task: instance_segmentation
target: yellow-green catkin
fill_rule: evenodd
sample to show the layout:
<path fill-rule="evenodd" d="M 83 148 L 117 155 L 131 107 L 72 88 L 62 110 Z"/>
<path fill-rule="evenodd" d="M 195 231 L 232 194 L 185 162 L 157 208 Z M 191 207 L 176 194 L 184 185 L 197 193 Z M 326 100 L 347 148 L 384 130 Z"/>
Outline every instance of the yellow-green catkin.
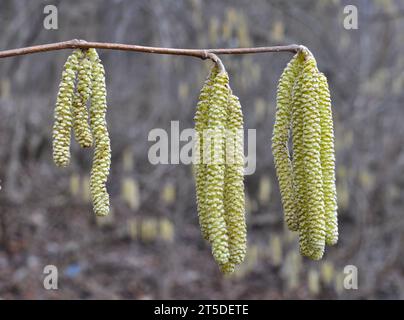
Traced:
<path fill-rule="evenodd" d="M 324 74 L 320 73 L 319 72 L 318 103 L 320 109 L 321 127 L 321 138 L 320 151 L 322 171 L 325 213 L 326 244 L 331 245 L 336 244 L 338 240 L 337 202 L 335 179 L 335 160 L 334 139 L 334 135 L 330 94 L 327 79 Z"/>
<path fill-rule="evenodd" d="M 243 183 L 244 174 L 243 129 L 243 118 L 242 109 L 238 98 L 234 95 L 230 94 L 227 107 L 226 138 L 226 159 L 224 189 L 224 200 L 225 220 L 227 228 L 228 238 L 229 243 L 230 263 L 237 265 L 243 261 L 246 253 L 246 232 L 245 209 L 244 182 Z"/>
<path fill-rule="evenodd" d="M 294 174 L 293 181 L 295 189 L 295 198 L 297 198 L 299 226 L 300 246 L 300 250 L 302 254 L 316 260 L 320 259 L 323 256 L 325 244 L 325 231 L 324 200 L 320 151 L 321 135 L 320 114 L 317 91 L 318 85 L 318 72 L 316 62 L 313 56 L 308 52 L 304 52 L 305 58 L 296 86 L 293 102 L 292 111 L 292 135 L 294 151 L 293 156 L 293 170 Z"/>
<path fill-rule="evenodd" d="M 74 51 L 68 58 L 64 65 L 61 81 L 59 87 L 54 115 L 53 138 L 53 160 L 57 166 L 64 167 L 68 165 L 70 160 L 70 145 L 72 121 L 72 105 L 76 76 L 80 58 L 82 53 L 79 49 Z"/>
<path fill-rule="evenodd" d="M 197 208 L 202 236 L 205 240 L 209 239 L 207 228 L 208 212 L 205 204 L 206 200 L 205 184 L 207 176 L 206 175 L 207 167 L 205 163 L 203 163 L 203 137 L 204 133 L 207 129 L 208 123 L 208 114 L 213 82 L 218 72 L 216 64 L 212 69 L 200 92 L 199 98 L 194 119 L 195 125 L 194 169 L 194 173 L 196 184 L 196 190 Z"/>
<path fill-rule="evenodd" d="M 283 72 L 278 83 L 277 94 L 276 121 L 275 121 L 272 139 L 272 148 L 277 177 L 278 177 L 279 185 L 286 224 L 291 231 L 298 231 L 298 219 L 295 204 L 293 185 L 293 179 L 292 164 L 288 146 L 292 121 L 292 104 L 294 93 L 294 88 L 298 74 L 304 58 L 300 53 L 294 56 Z"/>
<path fill-rule="evenodd" d="M 213 82 L 208 117 L 208 140 L 204 136 L 204 161 L 206 161 L 206 179 L 205 183 L 206 209 L 208 213 L 207 224 L 207 232 L 212 248 L 212 253 L 216 261 L 220 265 L 224 265 L 229 262 L 230 255 L 229 250 L 227 230 L 224 214 L 224 186 L 225 164 L 225 139 L 224 134 L 226 122 L 227 108 L 227 104 L 229 96 L 228 76 L 226 72 L 222 71 L 215 78 Z"/>
<path fill-rule="evenodd" d="M 94 139 L 95 144 L 95 148 L 90 180 L 90 188 L 95 214 L 99 216 L 106 216 L 109 212 L 109 196 L 106 188 L 106 184 L 109 173 L 111 161 L 111 155 L 110 140 L 107 128 L 106 117 L 107 104 L 106 99 L 105 72 L 102 64 L 95 49 L 88 49 L 88 56 L 92 64 L 91 80 L 92 84 L 90 115 L 90 124 Z"/>
<path fill-rule="evenodd" d="M 91 79 L 92 65 L 89 58 L 86 53 L 80 61 L 77 78 L 77 89 L 73 101 L 73 124 L 75 136 L 77 140 L 81 147 L 85 148 L 92 147 L 93 139 L 90 127 L 88 121 L 87 101 L 88 101 L 91 94 Z"/>
<path fill-rule="evenodd" d="M 226 275 L 233 273 L 235 270 L 235 264 L 230 261 L 229 261 L 225 264 L 223 264 L 219 265 L 220 271 L 224 274 L 228 274 Z"/>

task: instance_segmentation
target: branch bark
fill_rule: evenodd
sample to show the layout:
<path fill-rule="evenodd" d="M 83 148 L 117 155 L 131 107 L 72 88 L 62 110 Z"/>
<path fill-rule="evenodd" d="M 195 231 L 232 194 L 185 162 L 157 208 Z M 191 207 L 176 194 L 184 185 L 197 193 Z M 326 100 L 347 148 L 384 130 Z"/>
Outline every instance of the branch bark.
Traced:
<path fill-rule="evenodd" d="M 297 53 L 305 47 L 296 44 L 283 46 L 262 47 L 242 48 L 203 49 L 188 49 L 170 48 L 154 47 L 134 45 L 114 43 L 89 42 L 82 40 L 74 39 L 67 41 L 47 44 L 0 51 L 0 58 L 10 57 L 30 54 L 35 53 L 68 49 L 75 49 L 79 48 L 84 49 L 92 48 L 129 51 L 158 54 L 189 56 L 205 59 L 210 59 L 218 63 L 216 54 L 246 54 L 259 53 L 282 52 L 286 52 Z"/>

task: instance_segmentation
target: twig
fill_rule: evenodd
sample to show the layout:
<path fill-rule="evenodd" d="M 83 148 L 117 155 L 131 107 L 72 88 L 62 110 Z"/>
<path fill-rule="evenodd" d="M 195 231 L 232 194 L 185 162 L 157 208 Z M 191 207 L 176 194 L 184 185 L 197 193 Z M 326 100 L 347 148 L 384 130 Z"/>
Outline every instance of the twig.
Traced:
<path fill-rule="evenodd" d="M 296 44 L 284 46 L 261 47 L 245 48 L 233 48 L 211 49 L 190 49 L 168 48 L 154 47 L 133 45 L 114 43 L 88 42 L 83 40 L 74 39 L 69 41 L 20 48 L 8 50 L 0 51 L 0 58 L 10 57 L 30 54 L 34 53 L 68 49 L 74 49 L 79 48 L 86 49 L 90 48 L 103 49 L 118 50 L 139 52 L 148 53 L 174 55 L 191 56 L 203 59 L 210 59 L 218 63 L 218 58 L 215 58 L 214 54 L 247 54 L 258 53 L 281 52 L 287 52 L 296 53 L 304 49 L 304 47 Z"/>

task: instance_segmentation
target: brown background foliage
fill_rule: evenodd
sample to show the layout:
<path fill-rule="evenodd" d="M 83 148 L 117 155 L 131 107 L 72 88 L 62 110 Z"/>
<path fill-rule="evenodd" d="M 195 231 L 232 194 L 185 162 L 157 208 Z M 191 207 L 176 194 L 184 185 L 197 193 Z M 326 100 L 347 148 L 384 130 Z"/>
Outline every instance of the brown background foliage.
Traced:
<path fill-rule="evenodd" d="M 211 298 L 260 298 L 404 298 L 404 265 L 400 254 L 404 249 L 403 193 L 404 189 L 404 108 L 404 3 L 398 0 L 268 1 L 203 1 L 199 0 L 135 1 L 53 1 L 59 12 L 59 30 L 43 29 L 43 8 L 47 1 L 3 0 L 0 4 L 0 50 L 79 38 L 87 40 L 188 48 L 254 46 L 299 43 L 309 47 L 317 59 L 319 67 L 328 76 L 332 92 L 336 134 L 337 164 L 337 181 L 339 196 L 340 240 L 337 246 L 329 248 L 322 262 L 312 262 L 299 257 L 296 237 L 284 229 L 279 193 L 270 147 L 275 108 L 275 96 L 277 80 L 291 55 L 287 53 L 223 57 L 235 93 L 240 97 L 245 117 L 245 128 L 257 129 L 257 171 L 245 179 L 248 201 L 249 251 L 246 261 L 234 277 L 224 278 L 219 272 L 208 247 L 201 238 L 198 227 L 191 167 L 186 165 L 151 165 L 148 160 L 148 132 L 154 128 L 170 129 L 170 121 L 179 120 L 181 129 L 190 128 L 199 91 L 210 63 L 188 57 L 173 57 L 103 50 L 99 51 L 107 72 L 108 120 L 112 143 L 112 168 L 108 186 L 113 210 L 111 217 L 101 220 L 95 219 L 88 198 L 87 186 L 92 154 L 72 145 L 73 162 L 68 169 L 56 169 L 51 158 L 51 133 L 54 104 L 62 67 L 69 50 L 0 59 L 0 298 L 131 298 Z M 59 290 L 49 292 L 43 288 L 43 267 L 49 264 L 57 265 L 59 272 Z M 359 15 L 359 30 L 345 30 L 343 26 L 343 7 L 348 4 L 356 4 Z M 359 269 L 359 290 L 343 290 L 343 267 L 352 264 Z"/>

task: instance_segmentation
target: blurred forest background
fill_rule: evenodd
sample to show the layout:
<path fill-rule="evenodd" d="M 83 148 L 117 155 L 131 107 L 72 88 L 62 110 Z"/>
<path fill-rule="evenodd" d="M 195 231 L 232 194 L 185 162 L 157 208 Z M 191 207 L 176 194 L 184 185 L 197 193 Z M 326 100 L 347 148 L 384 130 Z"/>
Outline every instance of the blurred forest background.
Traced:
<path fill-rule="evenodd" d="M 108 186 L 111 196 L 112 214 L 103 220 L 94 217 L 88 191 L 92 152 L 80 150 L 76 143 L 72 143 L 72 163 L 68 169 L 57 169 L 52 161 L 51 138 L 54 105 L 63 64 L 71 50 L 42 53 L 0 60 L 0 299 L 52 298 L 207 299 L 356 298 L 404 298 L 404 261 L 400 255 L 404 250 L 404 89 L 404 2 L 399 0 L 265 1 L 144 0 L 54 1 L 2 0 L 0 4 L 0 50 L 79 38 L 91 41 L 118 42 L 158 46 L 195 48 L 260 46 L 297 43 L 306 45 L 316 57 L 320 68 L 329 78 L 333 101 L 336 137 L 340 240 L 337 246 L 328 248 L 323 261 L 313 262 L 299 256 L 296 236 L 285 230 L 280 199 L 270 146 L 274 117 L 277 80 L 292 54 L 287 53 L 240 56 L 223 56 L 234 92 L 240 97 L 245 117 L 245 129 L 257 129 L 257 168 L 255 173 L 246 177 L 248 236 L 249 247 L 246 261 L 233 276 L 223 278 L 214 262 L 209 247 L 201 238 L 196 213 L 193 176 L 190 165 L 151 165 L 148 160 L 148 133 L 155 128 L 170 129 L 170 121 L 179 120 L 181 129 L 192 128 L 198 94 L 211 62 L 188 57 L 165 56 L 105 50 L 98 50 L 106 70 L 109 111 L 107 116 L 112 142 L 112 168 Z M 43 286 L 43 267 L 50 264 L 57 266 L 59 271 L 59 290 L 45 290 Z M 59 30 L 43 29 L 43 9 L 46 4 L 55 4 L 59 12 Z M 347 30 L 343 28 L 344 5 L 357 5 L 359 17 L 359 30 Z M 356 265 L 359 272 L 359 290 L 345 290 L 343 285 L 345 265 Z"/>

